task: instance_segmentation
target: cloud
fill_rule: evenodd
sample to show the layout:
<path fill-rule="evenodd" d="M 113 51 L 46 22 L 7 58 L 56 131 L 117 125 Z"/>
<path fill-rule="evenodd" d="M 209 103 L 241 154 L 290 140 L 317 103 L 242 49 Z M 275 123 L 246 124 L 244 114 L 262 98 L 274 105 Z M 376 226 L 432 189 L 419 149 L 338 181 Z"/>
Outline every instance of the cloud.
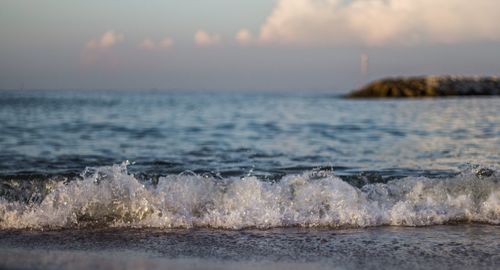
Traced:
<path fill-rule="evenodd" d="M 154 41 L 152 39 L 148 38 L 145 38 L 147 39 L 143 40 L 139 46 L 144 49 L 148 50 L 152 50 L 155 49 L 156 45 Z"/>
<path fill-rule="evenodd" d="M 211 34 L 206 32 L 202 30 L 198 30 L 194 35 L 194 39 L 195 43 L 199 46 L 210 46 L 217 45 L 221 43 L 221 39 L 220 35 L 216 34 Z"/>
<path fill-rule="evenodd" d="M 124 35 L 119 33 L 117 33 L 111 30 L 104 33 L 102 35 L 99 39 L 93 39 L 88 42 L 87 41 L 86 48 L 89 49 L 102 49 L 109 48 L 123 41 L 124 39 Z"/>
<path fill-rule="evenodd" d="M 120 65 L 120 60 L 117 56 L 115 51 L 109 49 L 125 40 L 124 35 L 111 30 L 102 34 L 100 38 L 96 39 L 95 38 L 87 42 L 80 54 L 80 64 L 84 66 L 91 66 L 97 64 L 110 68 L 114 68 Z"/>
<path fill-rule="evenodd" d="M 161 40 L 158 44 L 159 47 L 162 48 L 171 48 L 173 46 L 174 42 L 172 38 L 166 37 L 165 38 Z"/>
<path fill-rule="evenodd" d="M 144 39 L 139 45 L 142 49 L 148 50 L 163 49 L 168 49 L 172 47 L 173 47 L 174 43 L 173 39 L 169 37 L 166 37 L 164 38 L 158 42 L 156 42 L 149 38 Z"/>
<path fill-rule="evenodd" d="M 367 46 L 408 45 L 442 43 L 451 43 L 500 40 L 500 17 L 497 13 L 500 9 L 500 1 L 496 0 L 356 0 L 349 1 L 342 0 L 279 0 L 273 11 L 261 28 L 258 39 L 260 43 L 269 44 L 316 45 L 360 45 Z"/>
<path fill-rule="evenodd" d="M 252 43 L 253 39 L 252 35 L 249 30 L 245 29 L 241 29 L 236 35 L 235 38 L 237 42 L 243 45 L 246 45 Z"/>

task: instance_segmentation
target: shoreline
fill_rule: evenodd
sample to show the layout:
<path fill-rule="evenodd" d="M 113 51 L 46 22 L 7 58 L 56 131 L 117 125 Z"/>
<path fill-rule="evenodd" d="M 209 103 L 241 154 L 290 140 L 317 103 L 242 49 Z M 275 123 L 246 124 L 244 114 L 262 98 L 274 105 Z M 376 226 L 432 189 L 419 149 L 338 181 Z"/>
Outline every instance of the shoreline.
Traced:
<path fill-rule="evenodd" d="M 379 269 L 397 269 L 403 267 L 411 269 L 423 268 L 434 269 L 451 268 L 492 269 L 500 263 L 500 258 L 495 242 L 500 236 L 497 226 L 474 224 L 442 225 L 426 227 L 392 227 L 388 226 L 372 228 L 338 230 L 289 228 L 285 229 L 224 231 L 207 229 L 175 230 L 139 229 L 72 230 L 49 232 L 21 231 L 12 232 L 0 231 L 0 267 L 22 269 L 87 269 L 91 266 L 100 269 L 153 269 L 157 268 L 194 269 L 252 269 L 256 267 L 264 269 L 301 269 L 308 268 L 331 269 L 332 265 L 342 269 L 374 268 Z"/>

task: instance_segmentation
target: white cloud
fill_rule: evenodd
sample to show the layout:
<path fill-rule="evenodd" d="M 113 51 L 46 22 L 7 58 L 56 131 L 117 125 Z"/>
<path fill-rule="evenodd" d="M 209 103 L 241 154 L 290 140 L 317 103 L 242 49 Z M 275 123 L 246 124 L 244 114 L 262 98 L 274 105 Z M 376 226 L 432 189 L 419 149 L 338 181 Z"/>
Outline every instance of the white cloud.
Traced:
<path fill-rule="evenodd" d="M 163 38 L 163 39 L 156 43 L 155 41 L 150 38 L 147 38 L 142 41 L 138 46 L 146 50 L 165 49 L 167 49 L 171 48 L 174 44 L 173 38 L 167 37 Z"/>
<path fill-rule="evenodd" d="M 253 40 L 252 34 L 251 34 L 249 30 L 245 29 L 241 29 L 236 35 L 235 38 L 237 42 L 243 45 L 245 45 L 250 44 Z"/>
<path fill-rule="evenodd" d="M 216 34 L 211 34 L 206 32 L 202 30 L 198 30 L 194 35 L 194 39 L 195 43 L 199 46 L 208 46 L 217 45 L 221 43 L 221 39 L 220 35 Z"/>
<path fill-rule="evenodd" d="M 102 49 L 109 48 L 123 41 L 124 39 L 124 35 L 111 30 L 102 34 L 102 36 L 98 39 L 93 39 L 88 42 L 87 41 L 86 48 L 91 49 Z"/>
<path fill-rule="evenodd" d="M 500 9 L 500 1 L 496 0 L 356 0 L 349 1 L 342 0 L 279 0 L 273 11 L 261 28 L 259 38 L 260 43 L 277 44 L 314 45 L 365 45 L 372 46 L 395 45 L 407 45 L 437 43 L 452 43 L 478 41 L 500 40 L 500 17 L 497 13 Z"/>

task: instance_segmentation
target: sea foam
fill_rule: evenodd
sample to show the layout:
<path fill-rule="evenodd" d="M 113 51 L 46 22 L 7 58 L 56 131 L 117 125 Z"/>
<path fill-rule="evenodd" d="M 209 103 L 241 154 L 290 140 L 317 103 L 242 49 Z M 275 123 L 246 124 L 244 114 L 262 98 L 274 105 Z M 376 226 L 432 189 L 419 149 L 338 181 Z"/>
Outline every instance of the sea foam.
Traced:
<path fill-rule="evenodd" d="M 152 181 L 141 181 L 127 171 L 127 162 L 119 165 L 87 168 L 78 180 L 63 182 L 47 181 L 46 194 L 40 201 L 30 202 L 0 198 L 0 228 L 5 229 L 49 229 L 90 227 L 129 227 L 182 228 L 205 227 L 224 229 L 291 227 L 329 227 L 336 228 L 390 225 L 397 226 L 422 226 L 439 224 L 476 222 L 500 225 L 500 174 L 498 169 L 488 169 L 486 174 L 477 169 L 468 169 L 453 177 L 436 179 L 421 177 L 409 177 L 390 181 L 386 183 L 368 184 L 359 189 L 337 177 L 331 172 L 317 171 L 285 176 L 277 182 L 264 181 L 252 176 L 241 178 L 219 178 L 191 173 L 160 177 L 157 183 Z"/>

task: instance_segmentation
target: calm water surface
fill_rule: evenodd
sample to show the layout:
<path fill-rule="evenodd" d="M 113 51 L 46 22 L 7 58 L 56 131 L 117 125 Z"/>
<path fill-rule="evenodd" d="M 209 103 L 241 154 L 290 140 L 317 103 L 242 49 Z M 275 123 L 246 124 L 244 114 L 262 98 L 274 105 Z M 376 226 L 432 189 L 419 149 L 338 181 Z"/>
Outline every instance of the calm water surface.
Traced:
<path fill-rule="evenodd" d="M 396 100 L 347 100 L 323 93 L 259 93 L 135 91 L 2 91 L 0 97 L 0 174 L 43 173 L 53 174 L 82 171 L 86 166 L 102 166 L 129 160 L 136 163 L 130 169 L 155 174 L 179 173 L 188 170 L 199 172 L 216 172 L 226 175 L 242 175 L 249 174 L 276 176 L 321 167 L 333 168 L 340 173 L 354 174 L 366 171 L 375 171 L 385 175 L 409 175 L 425 173 L 457 172 L 466 164 L 498 164 L 500 160 L 500 98 L 463 98 Z"/>

